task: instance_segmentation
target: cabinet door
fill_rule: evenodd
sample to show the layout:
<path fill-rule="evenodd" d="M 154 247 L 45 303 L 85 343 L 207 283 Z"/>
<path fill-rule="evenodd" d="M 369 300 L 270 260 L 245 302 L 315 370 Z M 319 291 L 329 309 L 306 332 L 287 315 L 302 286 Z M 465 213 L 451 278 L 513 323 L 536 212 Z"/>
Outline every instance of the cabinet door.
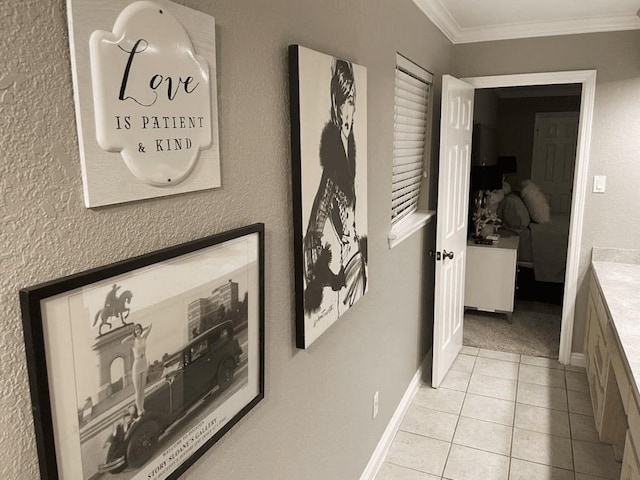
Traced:
<path fill-rule="evenodd" d="M 587 371 L 591 398 L 596 424 L 596 428 L 600 434 L 601 429 L 601 410 L 603 405 L 604 389 L 601 380 L 601 373 L 604 367 L 603 348 L 603 341 L 594 301 L 589 296 L 587 308 L 587 335 L 585 349 L 585 356 L 587 360 Z"/>
<path fill-rule="evenodd" d="M 591 295 L 588 295 L 586 326 L 584 350 L 585 354 L 586 368 L 588 374 L 594 374 L 593 369 L 594 367 L 592 359 L 595 349 L 596 333 L 592 327 L 593 318 L 596 314 L 595 304 Z"/>
<path fill-rule="evenodd" d="M 629 401 L 630 397 L 633 393 L 632 385 L 623 362 L 619 347 L 611 329 L 607 333 L 607 345 L 610 355 L 610 361 L 618 387 L 625 412 L 628 413 L 629 407 Z"/>
<path fill-rule="evenodd" d="M 467 259 L 465 289 L 465 306 L 487 311 L 512 312 L 514 303 L 516 263 L 516 250 L 510 249 L 467 246 Z"/>
<path fill-rule="evenodd" d="M 627 431 L 623 458 L 622 463 L 621 480 L 640 480 L 640 468 L 636 454 L 635 448 L 628 431 Z"/>
<path fill-rule="evenodd" d="M 585 365 L 587 374 L 592 373 L 592 369 L 593 367 L 590 360 L 590 351 L 592 342 L 591 337 L 590 318 L 592 314 L 593 306 L 593 301 L 590 295 L 588 295 L 587 302 L 587 311 L 585 325 L 585 332 L 583 349 L 585 358 Z"/>

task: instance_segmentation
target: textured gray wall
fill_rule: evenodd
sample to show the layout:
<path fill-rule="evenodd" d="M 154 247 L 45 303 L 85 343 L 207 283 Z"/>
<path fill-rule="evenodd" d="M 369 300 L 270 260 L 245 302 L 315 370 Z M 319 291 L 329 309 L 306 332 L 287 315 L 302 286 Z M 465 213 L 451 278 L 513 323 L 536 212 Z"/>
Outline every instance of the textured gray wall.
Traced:
<path fill-rule="evenodd" d="M 587 193 L 580 259 L 579 285 L 572 352 L 582 352 L 586 311 L 587 285 L 586 279 L 592 246 L 631 248 L 640 248 L 640 215 L 638 215 L 640 175 L 640 130 L 638 126 L 640 119 L 640 31 L 631 31 L 489 42 L 454 46 L 454 71 L 462 77 L 535 72 L 597 69 L 594 119 L 588 175 L 588 186 L 590 191 L 594 175 L 607 175 L 607 192 L 603 194 Z"/>
<path fill-rule="evenodd" d="M 498 98 L 492 89 L 479 89 L 475 91 L 474 100 L 474 125 L 479 123 L 487 127 L 497 128 L 498 104 Z"/>
<path fill-rule="evenodd" d="M 435 74 L 438 100 L 440 75 L 449 71 L 453 49 L 448 41 L 409 0 L 390 2 L 382 0 L 246 0 L 226 1 L 190 0 L 183 3 L 216 17 L 222 189 L 90 210 L 84 209 L 74 111 L 65 5 L 63 0 L 0 1 L 0 194 L 0 242 L 0 319 L 2 342 L 0 380 L 0 467 L 2 479 L 38 479 L 38 472 L 17 289 L 260 220 L 266 223 L 266 398 L 184 476 L 193 479 L 353 479 L 358 478 L 431 341 L 433 269 L 424 252 L 433 245 L 434 224 L 390 251 L 387 247 L 390 205 L 395 51 L 401 52 Z M 368 68 L 368 105 L 370 292 L 306 352 L 294 348 L 294 320 L 287 47 L 292 42 L 349 59 Z M 371 419 L 372 394 L 380 390 L 380 412 L 376 420 Z"/>

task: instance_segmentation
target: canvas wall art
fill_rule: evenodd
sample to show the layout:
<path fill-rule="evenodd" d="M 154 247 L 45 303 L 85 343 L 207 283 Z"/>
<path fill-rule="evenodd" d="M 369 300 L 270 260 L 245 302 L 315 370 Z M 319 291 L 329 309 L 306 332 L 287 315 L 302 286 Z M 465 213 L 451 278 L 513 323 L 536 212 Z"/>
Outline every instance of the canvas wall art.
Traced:
<path fill-rule="evenodd" d="M 368 290 L 367 219 L 367 75 L 365 67 L 294 44 L 289 49 L 294 209 L 296 305 L 296 343 L 299 348 L 306 348 L 351 308 Z"/>
<path fill-rule="evenodd" d="M 76 480 L 115 478 L 125 480 L 176 479 L 264 396 L 263 224 L 256 224 L 29 288 L 20 293 L 41 477 L 45 479 Z"/>

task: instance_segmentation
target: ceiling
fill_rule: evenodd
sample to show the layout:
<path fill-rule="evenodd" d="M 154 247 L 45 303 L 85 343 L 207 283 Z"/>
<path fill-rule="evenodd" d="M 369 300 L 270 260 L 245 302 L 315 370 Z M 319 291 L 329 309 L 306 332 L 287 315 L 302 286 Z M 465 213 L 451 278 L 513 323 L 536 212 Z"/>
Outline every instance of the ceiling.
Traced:
<path fill-rule="evenodd" d="M 507 39 L 594 32 L 640 29 L 640 19 L 637 14 L 640 4 L 639 0 L 412 0 L 454 44 Z"/>

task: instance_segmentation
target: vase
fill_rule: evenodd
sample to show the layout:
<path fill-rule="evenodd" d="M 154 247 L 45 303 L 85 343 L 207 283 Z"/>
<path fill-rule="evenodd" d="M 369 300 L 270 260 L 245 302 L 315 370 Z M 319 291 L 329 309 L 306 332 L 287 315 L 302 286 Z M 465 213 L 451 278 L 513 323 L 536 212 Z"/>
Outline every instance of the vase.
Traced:
<path fill-rule="evenodd" d="M 495 225 L 491 224 L 487 224 L 481 229 L 480 234 L 481 237 L 488 237 L 486 236 L 491 235 L 495 234 L 495 229 L 496 231 Z"/>

